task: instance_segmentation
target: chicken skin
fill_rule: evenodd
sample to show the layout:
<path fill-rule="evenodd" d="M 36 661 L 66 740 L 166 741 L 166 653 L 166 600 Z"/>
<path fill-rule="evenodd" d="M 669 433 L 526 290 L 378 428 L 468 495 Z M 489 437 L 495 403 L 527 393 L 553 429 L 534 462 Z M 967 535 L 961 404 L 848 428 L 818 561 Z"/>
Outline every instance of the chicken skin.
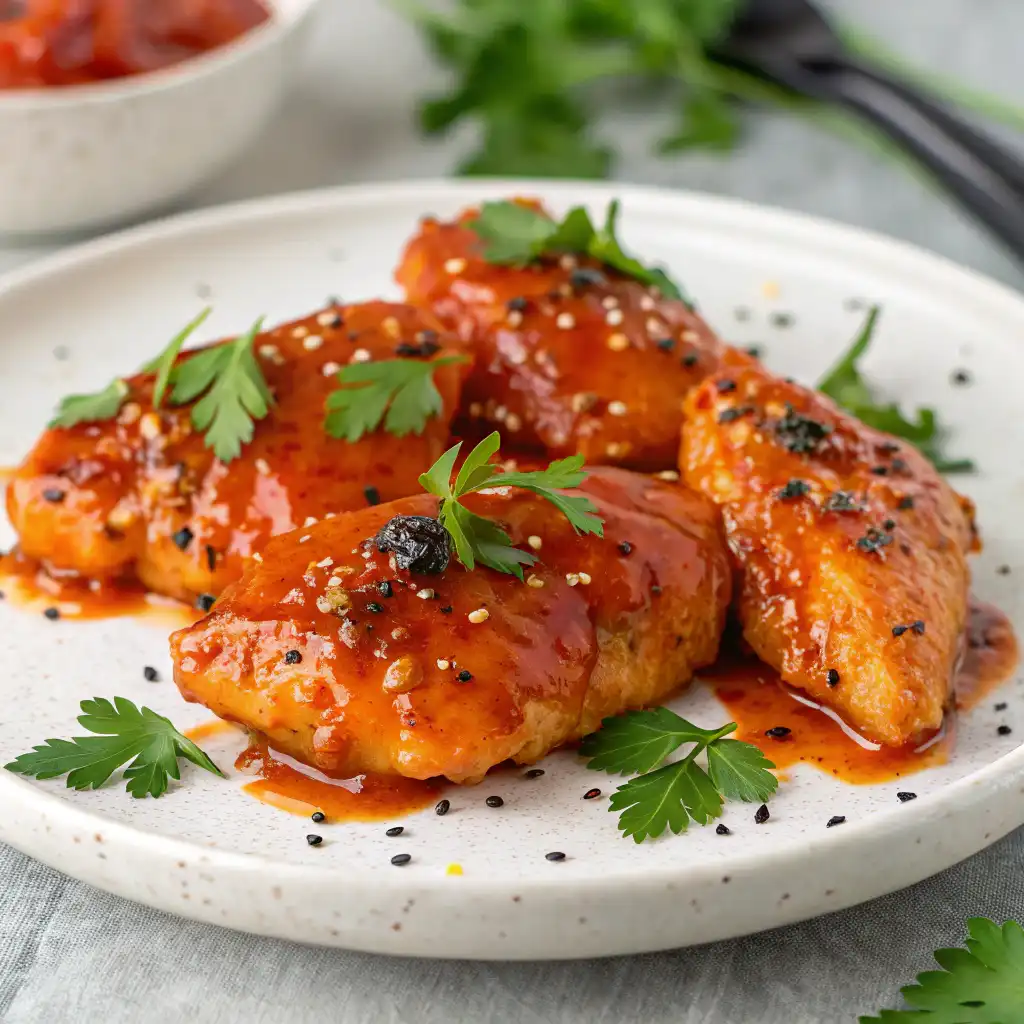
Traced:
<path fill-rule="evenodd" d="M 722 346 L 707 325 L 684 302 L 661 297 L 656 291 L 589 260 L 567 255 L 522 267 L 498 266 L 485 261 L 478 238 L 470 227 L 476 212 L 468 211 L 454 224 L 427 219 L 408 246 L 396 274 L 410 302 L 432 312 L 474 350 L 475 364 L 464 394 L 463 407 L 473 419 L 501 430 L 506 443 L 522 448 L 544 448 L 551 457 L 582 453 L 588 464 L 611 464 L 652 471 L 675 469 L 684 395 L 714 369 Z"/>
<path fill-rule="evenodd" d="M 526 491 L 499 488 L 464 499 L 473 512 L 501 522 L 519 548 L 535 550 L 540 561 L 526 572 L 526 581 L 480 566 L 468 572 L 453 558 L 440 573 L 400 569 L 394 550 L 380 551 L 376 535 L 393 518 L 435 516 L 438 500 L 426 494 L 347 514 L 272 541 L 205 619 L 171 636 L 176 681 L 184 697 L 266 736 L 271 745 L 334 777 L 369 772 L 471 783 L 508 758 L 524 764 L 597 728 L 603 716 L 659 702 L 715 658 L 730 594 L 730 567 L 715 508 L 701 496 L 672 484 L 616 469 L 598 469 L 583 484 L 604 519 L 604 537 L 576 535 L 563 515 L 542 499 Z"/>
<path fill-rule="evenodd" d="M 952 490 L 925 457 L 911 445 L 861 424 L 821 395 L 771 376 L 757 362 L 739 353 L 729 353 L 716 374 L 688 397 L 680 460 L 685 480 L 721 506 L 727 538 L 739 575 L 736 600 L 744 635 L 756 654 L 788 682 L 834 710 L 868 739 L 892 747 L 914 742 L 940 727 L 960 658 L 968 609 L 969 574 L 966 557 L 975 542 L 972 507 Z"/>
<path fill-rule="evenodd" d="M 391 500 L 418 490 L 417 475 L 443 452 L 466 366 L 451 363 L 438 367 L 433 376 L 443 400 L 443 413 L 429 420 L 422 435 L 399 438 L 381 431 L 351 443 L 328 436 L 324 428 L 324 399 L 338 386 L 335 374 L 347 362 L 396 358 L 396 348 L 411 359 L 450 356 L 434 320 L 409 306 L 379 302 L 344 307 L 338 306 L 261 334 L 255 339 L 255 353 L 276 402 L 238 458 L 226 464 L 216 459 L 191 424 L 188 406 L 152 408 L 153 375 L 130 377 L 128 398 L 115 419 L 47 430 L 13 476 L 7 494 L 7 508 L 24 556 L 41 561 L 50 571 L 99 579 L 121 578 L 141 581 L 149 590 L 188 601 L 217 593 L 240 576 L 245 560 L 260 550 L 270 537 L 300 527 L 306 520 Z"/>

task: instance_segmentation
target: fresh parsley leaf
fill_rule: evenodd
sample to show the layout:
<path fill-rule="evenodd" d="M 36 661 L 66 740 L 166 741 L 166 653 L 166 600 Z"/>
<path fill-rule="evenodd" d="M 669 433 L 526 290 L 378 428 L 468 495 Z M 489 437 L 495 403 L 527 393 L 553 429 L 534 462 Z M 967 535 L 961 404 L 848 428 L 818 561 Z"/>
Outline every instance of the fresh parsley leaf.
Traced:
<path fill-rule="evenodd" d="M 596 229 L 584 207 L 573 207 L 560 222 L 540 211 L 509 201 L 487 202 L 482 205 L 478 216 L 469 225 L 484 244 L 483 255 L 490 262 L 500 264 L 525 265 L 546 254 L 569 253 L 588 255 L 611 268 L 646 285 L 657 287 L 667 297 L 687 302 L 678 285 L 660 268 L 647 266 L 624 252 L 615 233 L 620 205 L 617 200 L 609 204 L 604 225 Z"/>
<path fill-rule="evenodd" d="M 159 408 L 167 388 L 170 385 L 178 356 L 182 347 L 191 335 L 208 317 L 212 311 L 212 307 L 207 306 L 174 337 L 160 354 L 144 366 L 142 373 L 156 373 L 152 401 L 154 410 Z"/>
<path fill-rule="evenodd" d="M 397 359 L 366 363 L 356 363 L 345 367 L 336 375 L 343 387 L 331 393 L 326 402 L 325 430 L 329 435 L 352 443 L 377 430 L 383 420 L 385 430 L 397 437 L 422 433 L 429 418 L 441 414 L 444 403 L 433 379 L 433 373 L 440 366 L 467 361 L 465 356 L 455 355 L 428 361 Z"/>
<path fill-rule="evenodd" d="M 870 346 L 880 313 L 880 307 L 876 305 L 871 308 L 861 330 L 850 348 L 825 375 L 817 385 L 818 390 L 832 399 L 868 426 L 908 440 L 922 451 L 942 473 L 971 472 L 975 465 L 969 460 L 948 460 L 941 451 L 944 434 L 932 409 L 926 408 L 917 410 L 916 421 L 906 418 L 895 403 L 886 404 L 879 401 L 859 370 L 859 362 Z"/>
<path fill-rule="evenodd" d="M 691 819 L 702 826 L 721 814 L 723 799 L 764 802 L 777 790 L 778 780 L 768 770 L 775 767 L 755 745 L 724 738 L 737 729 L 735 722 L 710 731 L 695 725 L 665 707 L 659 707 L 606 719 L 599 731 L 584 738 L 579 753 L 590 759 L 587 767 L 616 774 L 641 773 L 614 791 L 608 810 L 621 811 L 618 826 L 625 836 L 639 843 L 668 831 L 678 834 L 686 829 Z M 663 766 L 665 759 L 685 743 L 693 746 L 682 760 Z M 707 771 L 695 763 L 696 756 L 706 753 Z"/>
<path fill-rule="evenodd" d="M 419 477 L 420 486 L 441 499 L 438 518 L 449 533 L 459 559 L 468 570 L 474 569 L 477 561 L 495 570 L 523 578 L 523 566 L 533 565 L 537 559 L 530 553 L 514 547 L 508 534 L 495 523 L 472 512 L 462 505 L 460 499 L 471 493 L 494 487 L 516 487 L 528 490 L 544 498 L 564 514 L 577 533 L 603 535 L 603 522 L 596 514 L 596 507 L 588 497 L 561 494 L 559 489 L 576 487 L 586 478 L 582 455 L 557 460 L 544 470 L 519 473 L 496 472 L 490 461 L 500 448 L 500 433 L 494 432 L 476 446 L 466 458 L 453 486 L 451 478 L 462 444 L 458 443 L 443 454 L 430 469 Z"/>
<path fill-rule="evenodd" d="M 1008 921 L 1002 927 L 983 917 L 968 920 L 969 937 L 965 949 L 944 949 L 936 952 L 935 959 L 943 970 L 925 972 L 918 976 L 917 983 L 901 990 L 905 1001 L 916 1009 L 882 1011 L 878 1017 L 860 1017 L 860 1024 L 908 1024 L 1010 1024 L 1020 1020 L 1024 1003 L 1024 930 L 1018 922 Z"/>
<path fill-rule="evenodd" d="M 110 419 L 116 416 L 129 392 L 129 385 L 122 379 L 115 379 L 103 390 L 95 393 L 70 395 L 62 399 L 53 418 L 48 424 L 49 428 L 60 427 L 68 428 L 83 422 L 96 422 Z"/>
<path fill-rule="evenodd" d="M 124 772 L 128 791 L 133 797 L 160 796 L 167 790 L 169 778 L 180 779 L 178 759 L 183 758 L 216 775 L 224 774 L 201 749 L 176 729 L 168 719 L 121 697 L 115 697 L 113 701 L 102 698 L 82 701 L 79 722 L 91 735 L 70 740 L 50 739 L 5 766 L 6 770 L 44 780 L 67 775 L 67 786 L 77 790 L 94 789 L 104 784 L 116 770 L 131 762 Z"/>

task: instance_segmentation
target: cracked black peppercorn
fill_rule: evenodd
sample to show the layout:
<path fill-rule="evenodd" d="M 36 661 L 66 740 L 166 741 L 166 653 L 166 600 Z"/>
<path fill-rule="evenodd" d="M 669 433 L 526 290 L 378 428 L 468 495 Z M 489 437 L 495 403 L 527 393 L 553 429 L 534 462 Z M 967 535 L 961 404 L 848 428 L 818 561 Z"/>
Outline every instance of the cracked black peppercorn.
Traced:
<path fill-rule="evenodd" d="M 768 807 L 766 804 L 762 804 L 755 813 L 754 820 L 756 824 L 763 824 L 769 820 L 770 816 L 770 812 Z"/>
<path fill-rule="evenodd" d="M 366 607 L 369 612 L 374 613 L 382 613 L 384 610 L 384 606 L 378 602 L 372 601 L 367 603 Z"/>
<path fill-rule="evenodd" d="M 323 837 L 316 834 L 307 834 L 306 838 L 307 844 L 313 847 L 320 846 L 323 841 Z"/>
<path fill-rule="evenodd" d="M 425 574 L 439 574 L 447 568 L 451 555 L 451 546 L 449 534 L 436 518 L 421 516 L 395 516 L 385 524 L 377 534 L 375 540 L 378 550 L 383 553 L 393 553 L 399 568 Z"/>
<path fill-rule="evenodd" d="M 897 793 L 897 798 L 901 803 L 905 803 L 917 799 L 917 793 L 906 791 L 901 791 Z"/>
<path fill-rule="evenodd" d="M 293 649 L 286 652 L 284 660 L 287 665 L 294 665 L 302 662 L 302 658 L 301 651 Z"/>
<path fill-rule="evenodd" d="M 726 825 L 719 823 L 716 827 L 716 834 L 721 835 L 719 836 L 732 835 L 731 830 Z"/>
<path fill-rule="evenodd" d="M 200 594 L 196 600 L 195 606 L 199 610 L 205 613 L 209 612 L 213 606 L 216 600 L 216 596 L 209 594 Z"/>
<path fill-rule="evenodd" d="M 377 589 L 380 595 L 385 598 L 391 598 L 393 595 L 393 588 L 391 582 L 387 580 L 382 580 L 377 583 Z"/>
<path fill-rule="evenodd" d="M 42 493 L 43 497 L 47 502 L 56 503 L 62 502 L 65 498 L 66 492 L 57 488 L 46 488 Z"/>
<path fill-rule="evenodd" d="M 194 534 L 192 530 L 186 526 L 182 528 L 172 535 L 172 542 L 182 551 L 186 551 L 194 538 Z"/>
<path fill-rule="evenodd" d="M 624 556 L 628 556 L 633 550 L 633 545 L 628 541 L 624 541 L 618 544 L 618 551 Z"/>
<path fill-rule="evenodd" d="M 159 673 L 153 666 L 145 666 L 143 670 L 144 679 L 149 682 L 155 682 L 159 680 Z"/>
<path fill-rule="evenodd" d="M 457 681 L 464 683 L 472 680 L 473 676 L 468 670 L 463 669 L 458 673 L 456 677 Z"/>
<path fill-rule="evenodd" d="M 825 827 L 829 828 L 834 827 L 842 824 L 846 822 L 846 817 L 841 815 L 832 816 L 827 822 Z"/>

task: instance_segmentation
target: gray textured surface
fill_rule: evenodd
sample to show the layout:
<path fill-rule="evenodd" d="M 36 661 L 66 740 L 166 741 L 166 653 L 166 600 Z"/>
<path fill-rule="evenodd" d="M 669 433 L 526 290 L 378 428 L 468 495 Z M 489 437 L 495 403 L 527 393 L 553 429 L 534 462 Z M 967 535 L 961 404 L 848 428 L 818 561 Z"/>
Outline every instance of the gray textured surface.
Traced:
<path fill-rule="evenodd" d="M 968 915 L 1024 919 L 1024 833 L 909 891 L 852 910 L 768 934 L 693 950 L 592 963 L 496 965 L 407 961 L 299 947 L 182 922 L 97 892 L 0 846 L 0 1018 L 7 1024 L 72 1021 L 105 1024 L 335 1022 L 587 1024 L 712 1024 L 841 1022 L 895 1002 L 897 988 L 930 964 L 934 947 L 960 943 Z M 336 183 L 444 175 L 460 140 L 428 145 L 416 139 L 408 121 L 412 98 L 440 80 L 410 32 L 378 2 L 328 0 L 297 91 L 263 145 L 196 198 L 197 204 Z M 607 125 L 625 152 L 618 175 L 625 180 L 706 189 L 819 214 L 899 235 L 1020 287 L 1024 277 L 983 235 L 900 169 L 794 120 L 763 116 L 751 125 L 747 145 L 739 155 L 654 162 L 645 149 L 657 126 L 634 114 Z M 1024 103 L 1020 40 L 1024 34 L 1024 8 L 1015 0 L 832 0 L 830 6 L 887 36 L 907 55 Z M 0 268 L 17 265 L 47 250 L 43 245 L 0 248 Z"/>

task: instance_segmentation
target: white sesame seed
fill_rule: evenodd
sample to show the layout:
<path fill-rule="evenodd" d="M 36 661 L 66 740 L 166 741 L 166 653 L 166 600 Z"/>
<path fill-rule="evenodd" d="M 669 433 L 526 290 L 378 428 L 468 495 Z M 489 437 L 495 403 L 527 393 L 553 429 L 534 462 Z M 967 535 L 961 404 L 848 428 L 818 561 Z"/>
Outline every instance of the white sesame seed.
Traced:
<path fill-rule="evenodd" d="M 607 410 L 610 415 L 618 417 L 625 416 L 629 410 L 623 401 L 615 400 L 608 403 Z"/>
<path fill-rule="evenodd" d="M 449 669 L 450 665 L 449 661 L 444 659 L 437 659 L 436 664 L 437 668 L 442 671 L 445 671 Z"/>
<path fill-rule="evenodd" d="M 311 538 L 310 535 L 307 534 L 299 538 L 299 543 L 304 543 L 308 542 Z"/>
<path fill-rule="evenodd" d="M 279 354 L 279 350 L 277 346 L 272 344 L 264 344 L 259 347 L 259 355 L 267 359 L 272 359 Z"/>
<path fill-rule="evenodd" d="M 362 348 L 358 348 L 353 353 L 350 360 L 351 363 L 364 363 L 372 361 L 372 355 L 369 350 Z"/>
<path fill-rule="evenodd" d="M 619 307 L 619 301 L 617 297 L 613 295 L 607 295 L 602 300 L 602 305 L 607 311 Z"/>
<path fill-rule="evenodd" d="M 605 316 L 605 322 L 611 326 L 617 326 L 623 323 L 624 315 L 620 308 L 615 308 L 608 311 Z"/>
<path fill-rule="evenodd" d="M 472 402 L 469 406 L 469 415 L 473 418 L 479 418 L 483 412 L 483 405 L 479 402 Z"/>
<path fill-rule="evenodd" d="M 323 312 L 317 316 L 317 321 L 321 326 L 330 327 L 338 327 L 340 318 L 337 313 L 332 311 L 333 312 Z"/>
<path fill-rule="evenodd" d="M 324 518 L 329 520 L 330 519 L 334 518 L 336 514 L 332 511 L 325 514 Z"/>
<path fill-rule="evenodd" d="M 660 337 L 665 335 L 667 330 L 666 325 L 656 317 L 649 317 L 646 322 L 645 326 L 649 335 Z"/>
<path fill-rule="evenodd" d="M 610 442 L 606 447 L 606 453 L 609 457 L 614 458 L 624 457 L 631 449 L 631 445 L 627 442 Z"/>
<path fill-rule="evenodd" d="M 683 341 L 692 343 L 700 340 L 700 336 L 698 332 L 691 329 L 686 329 L 681 336 Z"/>
<path fill-rule="evenodd" d="M 323 559 L 317 563 L 318 567 L 323 568 L 330 568 L 333 564 L 333 559 L 329 556 Z"/>
<path fill-rule="evenodd" d="M 509 412 L 504 405 L 496 407 L 491 417 L 499 422 L 504 421 Z"/>
<path fill-rule="evenodd" d="M 526 350 L 522 348 L 517 348 L 510 353 L 508 357 L 509 362 L 514 365 L 522 365 L 526 363 L 528 359 L 528 354 Z"/>
<path fill-rule="evenodd" d="M 484 623 L 489 617 L 489 612 L 484 608 L 479 608 L 469 613 L 467 617 L 469 622 L 476 624 Z"/>
<path fill-rule="evenodd" d="M 504 426 L 508 431 L 513 433 L 517 432 L 521 429 L 522 423 L 521 418 L 517 415 L 513 413 L 509 413 L 504 420 Z"/>
<path fill-rule="evenodd" d="M 392 639 L 397 640 L 404 639 L 408 634 L 408 630 L 404 627 L 399 626 L 392 629 L 391 634 Z"/>
<path fill-rule="evenodd" d="M 309 334 L 309 331 L 307 327 L 300 325 L 293 328 L 292 333 L 293 338 L 303 338 Z"/>
<path fill-rule="evenodd" d="M 253 560 L 259 563 L 263 562 L 263 557 L 261 553 L 257 552 L 252 555 Z"/>
<path fill-rule="evenodd" d="M 652 311 L 656 306 L 656 302 L 654 298 L 647 294 L 646 294 L 641 297 L 639 304 L 641 309 L 645 311 Z"/>
<path fill-rule="evenodd" d="M 432 600 L 435 596 L 435 590 L 428 588 L 424 588 L 417 591 L 416 596 L 423 600 Z"/>
<path fill-rule="evenodd" d="M 526 578 L 526 583 L 530 588 L 539 589 L 545 586 L 544 580 L 532 574 Z"/>
<path fill-rule="evenodd" d="M 336 575 L 332 575 L 327 581 L 327 587 L 336 587 L 341 585 L 342 579 Z"/>
<path fill-rule="evenodd" d="M 322 595 L 316 599 L 316 606 L 318 610 L 325 614 L 330 612 L 332 607 L 331 602 L 325 597 Z"/>
<path fill-rule="evenodd" d="M 256 469 L 259 474 L 265 476 L 270 474 L 270 467 L 266 460 L 262 458 L 257 458 L 254 463 Z"/>
<path fill-rule="evenodd" d="M 517 310 L 513 310 L 508 312 L 506 320 L 508 325 L 511 327 L 516 328 L 520 326 L 523 320 L 523 313 Z"/>
<path fill-rule="evenodd" d="M 571 403 L 571 407 L 573 411 L 579 413 L 588 411 L 593 408 L 597 401 L 597 397 L 594 393 L 588 392 L 578 392 L 572 396 Z"/>
<path fill-rule="evenodd" d="M 457 257 L 448 259 L 444 264 L 444 269 L 448 274 L 455 275 L 460 273 L 466 268 L 466 259 Z"/>
<path fill-rule="evenodd" d="M 589 573 L 584 572 L 578 572 L 578 576 L 580 584 L 584 585 L 588 585 L 592 582 L 592 578 Z"/>
<path fill-rule="evenodd" d="M 318 335 L 310 335 L 303 339 L 303 346 L 306 351 L 314 351 L 321 347 L 323 343 L 323 338 Z"/>
<path fill-rule="evenodd" d="M 607 346 L 610 350 L 618 352 L 626 350 L 629 346 L 629 341 L 626 335 L 618 332 L 610 335 L 606 341 Z"/>
<path fill-rule="evenodd" d="M 571 587 L 576 587 L 580 582 L 580 578 L 578 574 L 574 573 L 569 573 L 565 576 L 567 584 Z"/>
<path fill-rule="evenodd" d="M 317 523 L 318 521 L 317 517 L 312 516 L 308 516 L 305 520 L 303 524 L 304 527 L 308 527 L 313 525 Z"/>
<path fill-rule="evenodd" d="M 337 363 L 332 361 L 323 364 L 321 371 L 323 376 L 328 377 L 333 376 L 341 370 L 341 366 Z"/>
<path fill-rule="evenodd" d="M 393 316 L 389 316 L 384 318 L 381 324 L 382 331 L 392 339 L 397 339 L 401 333 L 401 328 L 398 320 Z"/>
<path fill-rule="evenodd" d="M 559 260 L 559 265 L 562 269 L 567 270 L 575 269 L 578 265 L 578 261 L 575 256 L 568 254 L 563 254 Z"/>
<path fill-rule="evenodd" d="M 530 535 L 527 539 L 527 543 L 533 550 L 538 551 L 542 549 L 543 542 L 541 537 L 537 535 Z"/>
<path fill-rule="evenodd" d="M 125 405 L 122 409 L 118 419 L 122 424 L 129 425 L 135 422 L 140 418 L 141 412 L 141 407 L 136 403 L 132 402 Z"/>
<path fill-rule="evenodd" d="M 556 326 L 561 329 L 568 330 L 575 327 L 575 318 L 571 313 L 563 312 L 556 317 Z"/>
<path fill-rule="evenodd" d="M 148 441 L 153 441 L 161 435 L 161 421 L 158 414 L 150 412 L 142 416 L 139 425 L 139 430 L 142 437 Z"/>
<path fill-rule="evenodd" d="M 678 472 L 673 470 L 667 470 L 656 473 L 657 479 L 674 482 L 679 480 L 680 476 Z"/>

